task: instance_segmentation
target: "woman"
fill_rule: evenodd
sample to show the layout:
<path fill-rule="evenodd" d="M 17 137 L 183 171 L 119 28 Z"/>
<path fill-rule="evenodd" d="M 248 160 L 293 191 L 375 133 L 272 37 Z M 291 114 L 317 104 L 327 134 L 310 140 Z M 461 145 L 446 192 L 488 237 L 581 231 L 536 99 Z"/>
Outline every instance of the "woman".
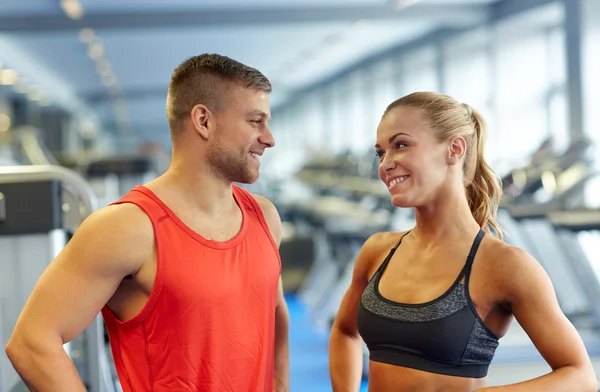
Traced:
<path fill-rule="evenodd" d="M 433 391 L 456 392 L 489 391 L 597 391 L 596 376 L 584 346 L 577 332 L 559 308 L 551 282 L 543 269 L 528 253 L 502 242 L 502 233 L 495 219 L 501 191 L 499 181 L 484 159 L 485 141 L 484 121 L 477 112 L 447 96 L 435 93 L 414 93 L 392 103 L 387 109 L 377 130 L 376 152 L 380 159 L 379 176 L 389 188 L 393 205 L 416 210 L 416 226 L 406 233 L 377 233 L 366 241 L 356 261 L 353 279 L 337 314 L 330 340 L 330 372 L 334 392 L 358 391 L 361 377 L 361 337 L 370 350 L 369 391 Z M 553 370 L 543 377 L 506 387 L 485 387 L 488 368 L 500 338 L 506 334 L 514 316 Z"/>

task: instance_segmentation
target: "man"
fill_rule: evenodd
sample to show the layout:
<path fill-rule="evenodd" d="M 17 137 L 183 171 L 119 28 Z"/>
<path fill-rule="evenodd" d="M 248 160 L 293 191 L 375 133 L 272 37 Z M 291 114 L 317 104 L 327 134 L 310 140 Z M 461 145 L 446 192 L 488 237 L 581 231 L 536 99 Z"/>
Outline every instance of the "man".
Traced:
<path fill-rule="evenodd" d="M 24 309 L 6 349 L 7 355 L 18 372 L 32 391 L 85 391 L 83 384 L 62 346 L 82 332 L 101 310 L 107 327 L 117 371 L 124 391 L 289 391 L 288 328 L 289 320 L 282 290 L 278 247 L 281 237 L 281 222 L 274 205 L 263 197 L 250 194 L 232 183 L 252 183 L 258 179 L 260 157 L 266 149 L 274 146 L 273 136 L 268 128 L 270 81 L 258 71 L 224 56 L 205 54 L 188 59 L 174 71 L 168 91 L 167 108 L 173 147 L 171 164 L 167 172 L 148 184 L 136 187 L 118 202 L 94 213 L 81 225 L 70 242 L 43 274 Z"/>

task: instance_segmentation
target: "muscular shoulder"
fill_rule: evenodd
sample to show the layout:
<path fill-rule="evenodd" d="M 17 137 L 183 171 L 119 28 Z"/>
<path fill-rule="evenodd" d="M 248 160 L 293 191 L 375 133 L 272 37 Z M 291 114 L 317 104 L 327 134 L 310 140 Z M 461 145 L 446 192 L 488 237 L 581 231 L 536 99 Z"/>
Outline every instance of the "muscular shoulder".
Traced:
<path fill-rule="evenodd" d="M 111 263 L 119 264 L 118 268 L 123 268 L 136 271 L 147 260 L 152 253 L 154 244 L 154 234 L 152 224 L 147 215 L 138 207 L 131 203 L 107 206 L 95 212 L 86 219 L 76 231 L 74 236 L 70 243 L 70 247 L 79 252 L 84 252 L 86 257 L 100 261 L 108 267 Z"/>
<path fill-rule="evenodd" d="M 83 224 L 88 230 L 92 230 L 109 233 L 124 235 L 130 238 L 141 239 L 153 234 L 153 230 L 151 221 L 144 211 L 134 204 L 128 203 L 122 203 L 105 207 L 95 212 L 86 219 Z"/>
<path fill-rule="evenodd" d="M 262 211 L 262 212 L 269 227 L 272 237 L 279 246 L 281 239 L 281 233 L 282 229 L 281 220 L 280 216 L 274 204 L 268 199 L 260 195 L 252 194 L 252 196 L 257 202 Z"/>
<path fill-rule="evenodd" d="M 277 210 L 273 203 L 268 199 L 260 195 L 256 194 L 252 194 L 252 196 L 257 202 L 261 208 L 265 217 L 266 218 L 274 216 L 279 217 Z"/>
<path fill-rule="evenodd" d="M 547 274 L 539 262 L 525 250 L 510 245 L 498 240 L 493 240 L 488 247 L 489 260 L 488 273 L 491 281 L 493 281 L 497 291 L 497 295 L 501 301 L 510 304 L 517 302 L 522 297 L 524 293 L 541 284 L 543 285 L 547 284 Z"/>

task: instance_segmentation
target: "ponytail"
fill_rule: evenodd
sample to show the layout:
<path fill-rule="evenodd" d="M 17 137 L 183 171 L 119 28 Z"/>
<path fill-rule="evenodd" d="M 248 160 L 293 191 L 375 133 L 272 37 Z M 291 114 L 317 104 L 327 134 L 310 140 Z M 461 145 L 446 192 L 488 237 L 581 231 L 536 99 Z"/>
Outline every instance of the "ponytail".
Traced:
<path fill-rule="evenodd" d="M 491 232 L 492 230 L 499 239 L 503 239 L 502 231 L 497 221 L 497 213 L 502 193 L 501 183 L 498 177 L 485 160 L 484 156 L 485 150 L 486 125 L 480 113 L 464 104 L 470 114 L 475 130 L 473 138 L 471 160 L 471 170 L 467 171 L 473 174 L 468 177 L 472 180 L 467 183 L 466 190 L 467 199 L 473 216 L 479 225 L 486 231 Z"/>

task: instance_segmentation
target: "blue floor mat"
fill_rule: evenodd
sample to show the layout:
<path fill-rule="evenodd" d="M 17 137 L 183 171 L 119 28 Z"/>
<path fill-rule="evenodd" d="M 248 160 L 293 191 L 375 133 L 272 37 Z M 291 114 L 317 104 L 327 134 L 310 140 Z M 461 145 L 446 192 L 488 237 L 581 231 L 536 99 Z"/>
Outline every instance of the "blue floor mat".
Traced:
<path fill-rule="evenodd" d="M 310 321 L 307 314 L 305 306 L 292 296 L 286 296 L 286 299 L 290 315 L 290 366 L 291 392 L 302 392 L 306 391 L 315 392 L 332 392 L 329 376 L 328 367 L 328 341 L 329 337 L 328 333 L 317 331 Z M 361 391 L 367 391 L 367 385 L 364 381 Z"/>

